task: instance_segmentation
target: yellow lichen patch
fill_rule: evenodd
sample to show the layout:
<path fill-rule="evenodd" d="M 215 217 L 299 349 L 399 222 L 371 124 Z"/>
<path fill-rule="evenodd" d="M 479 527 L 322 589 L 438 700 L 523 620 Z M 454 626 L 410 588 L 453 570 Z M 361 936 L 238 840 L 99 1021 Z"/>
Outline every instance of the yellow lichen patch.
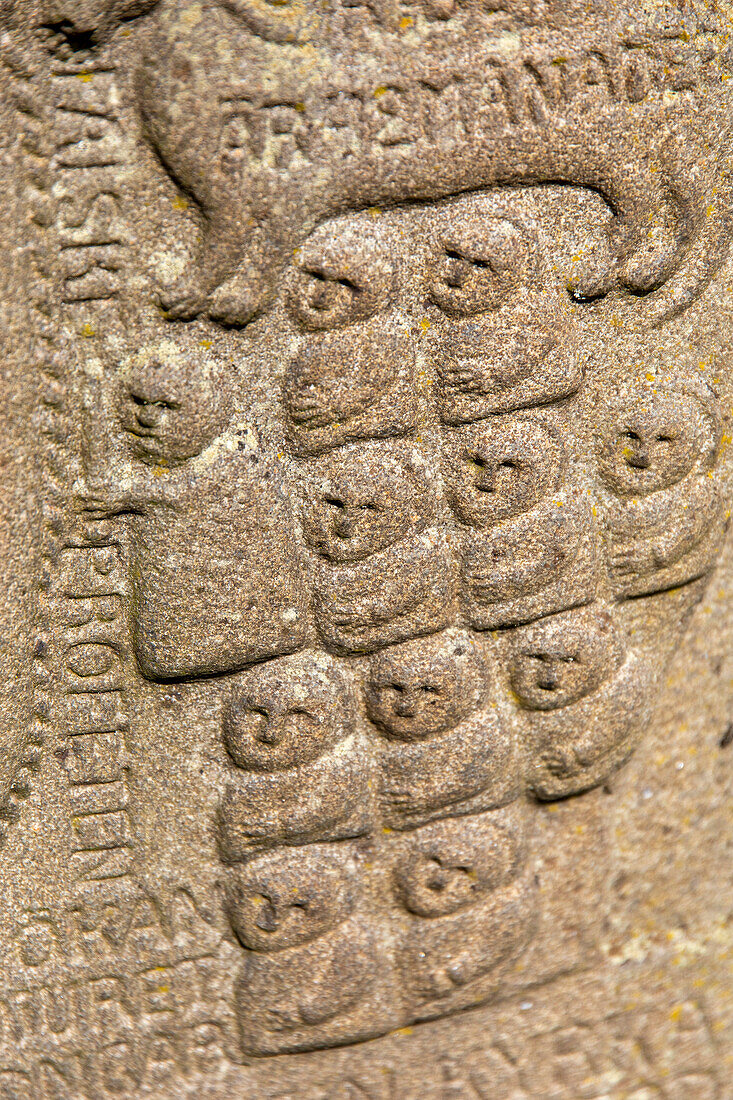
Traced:
<path fill-rule="evenodd" d="M 379 85 L 375 89 L 373 94 L 375 98 L 380 98 L 385 95 L 388 91 L 387 86 L 383 85 Z"/>
<path fill-rule="evenodd" d="M 426 333 L 431 326 L 431 322 L 426 319 L 420 320 L 420 327 L 424 330 Z"/>
<path fill-rule="evenodd" d="M 414 19 L 410 16 L 404 16 L 400 21 L 399 25 L 400 29 L 405 30 L 413 26 L 414 24 Z"/>
<path fill-rule="evenodd" d="M 78 79 L 85 83 L 91 82 L 93 78 L 93 73 L 86 71 L 84 71 L 77 74 L 76 75 Z"/>
<path fill-rule="evenodd" d="M 187 209 L 189 204 L 187 200 L 182 196 L 177 196 L 172 203 L 174 209 L 183 210 Z"/>
<path fill-rule="evenodd" d="M 90 323 L 86 323 L 82 326 L 81 333 L 85 338 L 91 338 L 95 336 L 95 331 Z"/>

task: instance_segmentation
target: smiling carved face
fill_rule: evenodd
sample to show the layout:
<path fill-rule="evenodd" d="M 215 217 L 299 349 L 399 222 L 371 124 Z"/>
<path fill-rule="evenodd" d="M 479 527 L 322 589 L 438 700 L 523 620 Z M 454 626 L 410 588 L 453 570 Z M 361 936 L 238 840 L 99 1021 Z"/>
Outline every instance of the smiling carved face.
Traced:
<path fill-rule="evenodd" d="M 398 897 L 408 912 L 423 918 L 439 918 L 459 911 L 484 899 L 514 876 L 522 847 L 521 829 L 506 828 L 492 821 L 490 815 L 479 815 L 468 821 L 447 820 L 430 824 L 400 839 L 398 850 L 402 849 L 395 870 L 395 884 Z"/>
<path fill-rule="evenodd" d="M 232 925 L 242 944 L 253 951 L 277 951 L 308 942 L 326 933 L 347 918 L 353 904 L 353 882 L 339 859 L 339 854 L 302 848 L 295 852 L 283 851 L 263 857 L 246 867 L 237 869 L 227 885 L 227 907 Z"/>
<path fill-rule="evenodd" d="M 228 416 L 223 407 L 220 365 L 210 358 L 193 353 L 169 340 L 164 340 L 135 356 L 124 365 L 118 378 L 117 395 L 117 417 L 134 455 L 149 464 L 178 464 L 202 452 L 225 427 Z"/>
<path fill-rule="evenodd" d="M 342 676 L 323 659 L 317 660 L 292 657 L 243 672 L 234 687 L 224 713 L 224 738 L 229 753 L 237 767 L 254 771 L 269 772 L 307 764 L 318 758 L 349 732 L 349 688 Z"/>
<path fill-rule="evenodd" d="M 483 424 L 460 429 L 447 436 L 443 451 L 443 467 L 449 503 L 460 520 L 473 527 L 483 528 L 529 510 L 558 485 L 565 464 L 561 442 L 541 425 L 525 418 L 517 418 L 494 424 Z"/>

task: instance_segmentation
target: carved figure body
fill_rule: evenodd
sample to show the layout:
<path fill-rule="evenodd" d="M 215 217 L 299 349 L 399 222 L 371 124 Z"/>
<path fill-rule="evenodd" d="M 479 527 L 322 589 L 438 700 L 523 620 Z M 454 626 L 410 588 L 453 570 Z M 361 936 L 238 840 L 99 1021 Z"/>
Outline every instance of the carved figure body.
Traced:
<path fill-rule="evenodd" d="M 447 424 L 475 421 L 494 414 L 543 405 L 575 392 L 582 382 L 583 365 L 573 353 L 567 315 L 561 303 L 539 295 L 542 261 L 538 245 L 522 228 L 508 218 L 481 216 L 474 207 L 446 208 L 445 223 L 436 230 L 429 296 L 445 317 L 432 348 L 439 379 L 439 412 Z"/>
<path fill-rule="evenodd" d="M 462 554 L 463 598 L 472 627 L 486 629 L 530 620 L 591 599 L 595 592 L 594 533 L 586 495 L 564 483 L 565 454 L 557 431 L 530 417 L 512 417 L 462 428 L 446 436 L 443 458 L 449 501 L 462 526 L 459 533 Z"/>
<path fill-rule="evenodd" d="M 224 735 L 229 754 L 238 770 L 236 776 L 228 783 L 219 811 L 219 834 L 222 856 L 228 863 L 242 862 L 260 850 L 278 845 L 355 836 L 366 831 L 370 822 L 369 782 L 371 771 L 367 745 L 355 727 L 355 706 L 350 682 L 331 659 L 313 654 L 299 654 L 247 671 L 236 681 L 224 713 Z"/>
<path fill-rule="evenodd" d="M 621 598 L 646 595 L 685 584 L 709 571 L 718 553 L 724 528 L 724 507 L 714 469 L 720 434 L 719 416 L 713 392 L 698 380 L 660 379 L 653 385 L 631 384 L 604 410 L 599 445 L 599 472 L 603 483 L 605 512 L 608 526 L 608 566 L 615 591 Z"/>
<path fill-rule="evenodd" d="M 403 435 L 414 426 L 416 409 L 413 362 L 415 350 L 403 327 L 384 314 L 393 301 L 395 275 L 392 238 L 371 220 L 353 216 L 333 220 L 316 231 L 298 251 L 288 279 L 288 307 L 297 328 L 305 332 L 287 366 L 283 390 L 286 429 L 291 449 L 297 454 L 317 454 L 356 440 Z"/>
<path fill-rule="evenodd" d="M 468 814 L 502 805 L 518 796 L 520 776 L 512 733 L 502 722 L 494 706 L 486 705 L 486 674 L 476 642 L 465 632 L 452 630 L 437 636 L 411 641 L 385 650 L 371 660 L 367 691 L 367 712 L 384 736 L 378 748 L 380 799 L 383 820 L 390 828 L 405 829 L 442 817 Z"/>
<path fill-rule="evenodd" d="M 389 986 L 389 967 L 385 952 L 369 920 L 359 910 L 359 876 L 348 849 L 316 846 L 265 856 L 234 875 L 228 887 L 228 908 L 234 929 L 248 953 L 238 981 L 237 1004 L 242 1045 L 245 1053 L 269 1054 L 354 1041 L 367 1034 L 375 1011 L 389 1020 L 394 1013 Z"/>
<path fill-rule="evenodd" d="M 521 709 L 522 741 L 528 746 L 528 785 L 540 799 L 562 798 L 597 786 L 626 761 L 646 725 L 655 671 L 634 651 L 627 652 L 609 611 L 597 605 L 556 615 L 511 633 L 510 684 Z"/>
<path fill-rule="evenodd" d="M 446 820 L 427 825 L 412 833 L 401 835 L 392 845 L 396 894 L 408 915 L 398 950 L 398 964 L 408 1002 L 417 1018 L 446 1011 L 446 1002 L 465 1005 L 487 994 L 481 979 L 497 980 L 495 971 L 521 949 L 530 933 L 533 917 L 531 876 L 524 873 L 523 809 L 517 807 L 456 821 Z M 480 992 L 470 987 L 481 982 Z"/>
<path fill-rule="evenodd" d="M 132 357 L 123 367 L 117 381 L 117 413 L 127 451 L 128 478 L 111 483 L 101 462 L 87 479 L 84 508 L 94 514 L 127 516 L 131 537 L 132 631 L 136 657 L 144 675 L 158 680 L 236 671 L 255 661 L 297 650 L 304 642 L 304 603 L 285 503 L 263 474 L 268 461 L 262 455 L 253 459 L 235 432 L 222 435 L 227 419 L 218 390 L 220 365 L 205 356 L 183 352 L 172 340 L 164 340 Z M 229 596 L 221 598 L 222 584 Z"/>
<path fill-rule="evenodd" d="M 306 542 L 315 555 L 313 567 L 314 600 L 317 625 L 325 644 L 336 653 L 367 652 L 412 636 L 429 633 L 448 624 L 454 588 L 453 566 L 447 536 L 435 528 L 426 528 L 434 505 L 424 474 L 409 462 L 409 451 L 397 446 L 367 444 L 341 450 L 320 465 L 305 487 L 303 523 Z"/>

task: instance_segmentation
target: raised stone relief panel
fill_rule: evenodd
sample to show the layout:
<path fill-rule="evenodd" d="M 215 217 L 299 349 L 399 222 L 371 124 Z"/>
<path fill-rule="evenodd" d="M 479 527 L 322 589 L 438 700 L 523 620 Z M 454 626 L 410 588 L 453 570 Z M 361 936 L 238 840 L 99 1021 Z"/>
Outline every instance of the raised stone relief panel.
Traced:
<path fill-rule="evenodd" d="M 118 783 L 127 719 L 121 690 L 204 692 L 199 722 L 215 745 L 216 781 L 205 824 L 215 853 L 218 904 L 232 947 L 237 1056 L 246 1060 L 353 1044 L 500 999 L 520 987 L 545 902 L 534 835 L 541 806 L 601 788 L 631 757 L 647 730 L 669 660 L 716 567 L 729 521 L 728 363 L 675 336 L 677 319 L 701 297 L 724 263 L 730 200 L 725 82 L 730 75 L 715 12 L 674 36 L 657 31 L 641 3 L 623 20 L 602 3 L 574 46 L 571 4 L 422 2 L 312 5 L 306 0 L 71 4 L 41 4 L 44 58 L 84 79 L 89 58 L 124 52 L 126 79 L 97 117 L 121 100 L 146 183 L 129 183 L 128 221 L 155 187 L 168 203 L 155 246 L 147 238 L 127 271 L 114 234 L 94 237 L 95 270 L 68 256 L 56 310 L 76 301 L 102 303 L 69 375 L 72 435 L 59 428 L 45 466 L 67 482 L 42 551 L 54 566 L 70 554 L 85 586 L 71 598 L 107 602 L 68 625 L 66 697 L 87 695 L 103 728 L 81 726 L 69 766 L 90 782 Z M 106 169 L 99 123 L 62 143 L 53 167 L 78 154 L 87 173 Z M 0 804 L 7 819 L 36 756 L 21 753 L 0 771 Z M 88 622 L 123 624 L 106 652 Z M 116 213 L 118 194 L 90 187 L 86 215 L 101 196 Z M 119 816 L 127 852 L 135 831 Z"/>

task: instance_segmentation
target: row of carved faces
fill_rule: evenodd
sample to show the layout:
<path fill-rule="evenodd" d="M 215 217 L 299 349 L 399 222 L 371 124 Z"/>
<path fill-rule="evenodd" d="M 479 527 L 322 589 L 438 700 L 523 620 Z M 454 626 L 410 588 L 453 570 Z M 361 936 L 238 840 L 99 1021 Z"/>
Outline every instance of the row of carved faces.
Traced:
<path fill-rule="evenodd" d="M 271 772 L 311 763 L 346 737 L 355 725 L 354 692 L 345 670 L 326 658 L 296 654 L 239 674 L 226 705 L 223 723 L 225 745 L 236 767 L 255 772 Z M 385 648 L 370 658 L 364 691 L 365 713 L 385 741 L 411 743 L 451 731 L 483 705 L 493 705 L 484 659 L 475 636 L 458 629 Z M 607 613 L 586 607 L 513 629 L 507 638 L 506 683 L 515 702 L 525 709 L 547 711 L 569 706 L 594 691 L 618 667 L 620 641 Z"/>
<path fill-rule="evenodd" d="M 563 442 L 551 425 L 527 417 L 497 418 L 445 431 L 443 451 L 443 471 L 450 502 L 460 522 L 483 528 L 529 509 L 559 485 L 565 461 Z M 679 483 L 710 450 L 714 427 L 709 414 L 694 393 L 644 387 L 642 382 L 601 413 L 597 442 L 600 475 L 610 490 L 621 497 L 641 497 Z M 118 417 L 135 456 L 152 464 L 162 461 L 173 466 L 202 452 L 222 430 L 228 418 L 226 394 L 222 394 L 217 379 L 196 355 L 175 347 L 174 358 L 153 354 L 132 362 L 119 380 Z M 420 472 L 388 459 L 390 445 L 384 444 L 383 470 L 375 470 L 374 456 L 383 452 L 350 450 L 347 457 L 333 457 L 317 467 L 334 485 L 333 495 L 358 503 L 358 497 L 373 494 L 395 517 L 397 525 L 408 510 L 405 502 L 420 494 Z M 318 495 L 314 494 L 305 528 L 315 530 Z M 371 551 L 395 539 L 374 533 Z M 373 499 L 367 509 L 375 517 L 386 510 Z"/>

